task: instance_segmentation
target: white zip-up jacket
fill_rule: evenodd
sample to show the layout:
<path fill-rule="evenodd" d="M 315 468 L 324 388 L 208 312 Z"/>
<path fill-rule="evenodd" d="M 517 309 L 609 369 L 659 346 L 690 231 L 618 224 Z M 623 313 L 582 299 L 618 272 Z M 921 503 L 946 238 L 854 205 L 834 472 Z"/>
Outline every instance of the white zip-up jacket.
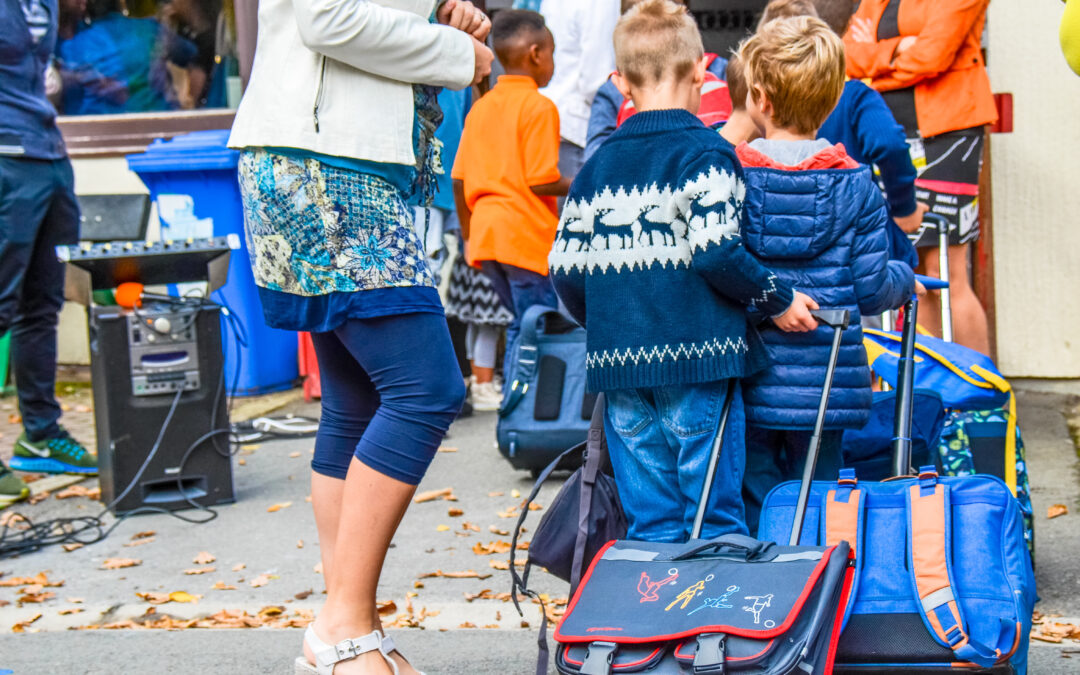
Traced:
<path fill-rule="evenodd" d="M 436 0 L 260 0 L 256 51 L 251 78 L 234 120 L 229 147 L 284 147 L 378 162 L 411 165 L 415 163 L 413 144 L 414 111 L 413 84 L 425 84 L 460 89 L 472 83 L 475 67 L 472 39 L 462 31 L 428 22 Z"/>

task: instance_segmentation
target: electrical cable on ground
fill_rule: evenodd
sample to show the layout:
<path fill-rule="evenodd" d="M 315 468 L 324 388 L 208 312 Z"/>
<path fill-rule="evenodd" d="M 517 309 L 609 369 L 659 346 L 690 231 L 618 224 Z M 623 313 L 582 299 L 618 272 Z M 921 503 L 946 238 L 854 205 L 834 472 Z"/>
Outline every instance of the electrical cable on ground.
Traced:
<path fill-rule="evenodd" d="M 193 453 L 209 441 L 214 450 L 228 459 L 237 453 L 243 444 L 275 439 L 313 437 L 318 427 L 318 420 L 290 415 L 281 418 L 263 417 L 230 425 L 226 428 L 217 429 L 217 412 L 225 387 L 225 377 L 221 376 L 215 394 L 209 431 L 198 438 L 185 450 L 176 473 L 177 491 L 191 507 L 207 515 L 201 518 L 195 518 L 161 507 L 143 506 L 123 514 L 110 524 L 106 524 L 105 518 L 109 511 L 134 489 L 142 475 L 158 453 L 184 392 L 181 388 L 176 393 L 154 443 L 136 474 L 120 494 L 94 516 L 64 517 L 35 522 L 21 513 L 13 512 L 0 529 L 0 560 L 15 557 L 51 546 L 75 543 L 87 545 L 101 541 L 130 516 L 152 513 L 163 513 L 192 524 L 203 524 L 215 519 L 218 514 L 212 507 L 194 501 L 183 488 L 184 469 Z M 226 413 L 230 418 L 242 368 L 242 349 L 247 346 L 247 334 L 242 322 L 219 293 L 217 302 L 199 297 L 198 310 L 216 306 L 220 309 L 231 331 L 236 354 L 235 366 Z M 227 447 L 222 448 L 220 439 L 229 435 Z"/>

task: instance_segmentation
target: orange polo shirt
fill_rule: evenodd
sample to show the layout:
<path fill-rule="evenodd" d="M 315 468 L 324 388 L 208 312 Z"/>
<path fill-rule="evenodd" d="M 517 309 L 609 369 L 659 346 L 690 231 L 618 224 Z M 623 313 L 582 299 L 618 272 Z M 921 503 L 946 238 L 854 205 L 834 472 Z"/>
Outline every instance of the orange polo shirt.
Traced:
<path fill-rule="evenodd" d="M 554 103 L 540 93 L 534 80 L 525 76 L 502 75 L 493 89 L 475 103 L 467 116 L 451 176 L 463 182 L 466 201 L 472 215 L 466 257 L 469 265 L 478 266 L 480 261 L 491 260 L 547 275 L 549 253 L 555 238 L 558 223 L 556 198 L 536 196 L 529 187 L 556 182 L 560 177 L 558 162 L 560 139 L 558 112 Z"/>

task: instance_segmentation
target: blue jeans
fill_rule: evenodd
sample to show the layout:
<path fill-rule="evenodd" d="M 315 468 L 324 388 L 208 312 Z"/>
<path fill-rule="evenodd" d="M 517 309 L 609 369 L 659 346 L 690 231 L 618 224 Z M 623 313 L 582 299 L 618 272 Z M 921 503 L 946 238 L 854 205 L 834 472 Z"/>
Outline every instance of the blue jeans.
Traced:
<path fill-rule="evenodd" d="M 627 517 L 629 539 L 662 542 L 683 542 L 688 540 L 701 496 L 710 455 L 730 380 L 708 383 L 604 392 L 607 403 L 605 425 L 610 455 L 622 504 Z M 708 539 L 730 533 L 746 534 L 741 488 L 744 465 L 745 419 L 740 387 L 736 385 L 701 537 Z"/>
<path fill-rule="evenodd" d="M 311 334 L 322 379 L 322 412 L 311 466 L 315 472 L 343 480 L 354 456 L 370 468 L 406 484 L 417 485 L 434 457 L 447 429 L 461 410 L 466 390 L 455 357 L 445 317 L 433 313 L 415 313 L 363 319 L 350 319 L 333 331 Z"/>
<path fill-rule="evenodd" d="M 514 319 L 506 330 L 506 359 L 510 358 L 512 350 L 521 329 L 521 320 L 525 312 L 534 305 L 541 305 L 558 309 L 559 302 L 553 286 L 548 276 L 514 266 L 491 261 L 481 261 L 481 271 L 490 281 L 496 294 L 502 303 L 514 313 Z"/>
<path fill-rule="evenodd" d="M 79 209 L 73 188 L 74 182 L 71 164 L 67 159 L 50 161 L 0 156 L 0 336 L 10 330 L 12 337 L 11 360 L 18 391 L 19 406 L 27 436 L 34 442 L 55 436 L 59 431 L 60 407 L 55 398 L 58 315 L 63 304 L 65 267 L 56 257 L 55 246 L 77 244 L 79 232 Z"/>
<path fill-rule="evenodd" d="M 746 453 L 746 471 L 743 489 L 747 524 L 752 535 L 757 531 L 763 502 L 768 493 L 782 482 L 801 480 L 812 434 L 812 430 L 790 430 L 770 429 L 751 426 L 747 428 Z M 815 480 L 836 480 L 841 466 L 841 454 L 842 430 L 825 430 L 822 435 L 821 445 L 814 475 Z"/>

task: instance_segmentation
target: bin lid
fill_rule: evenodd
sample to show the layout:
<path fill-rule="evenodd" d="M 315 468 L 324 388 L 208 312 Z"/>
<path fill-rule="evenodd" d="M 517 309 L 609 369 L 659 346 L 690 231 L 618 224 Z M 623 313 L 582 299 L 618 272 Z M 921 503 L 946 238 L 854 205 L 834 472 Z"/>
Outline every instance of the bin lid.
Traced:
<path fill-rule="evenodd" d="M 168 140 L 158 139 L 149 145 L 144 153 L 129 155 L 127 161 L 130 169 L 139 174 L 144 173 L 236 169 L 240 152 L 227 148 L 227 142 L 230 134 L 230 130 L 209 130 L 192 132 L 176 136 Z"/>

